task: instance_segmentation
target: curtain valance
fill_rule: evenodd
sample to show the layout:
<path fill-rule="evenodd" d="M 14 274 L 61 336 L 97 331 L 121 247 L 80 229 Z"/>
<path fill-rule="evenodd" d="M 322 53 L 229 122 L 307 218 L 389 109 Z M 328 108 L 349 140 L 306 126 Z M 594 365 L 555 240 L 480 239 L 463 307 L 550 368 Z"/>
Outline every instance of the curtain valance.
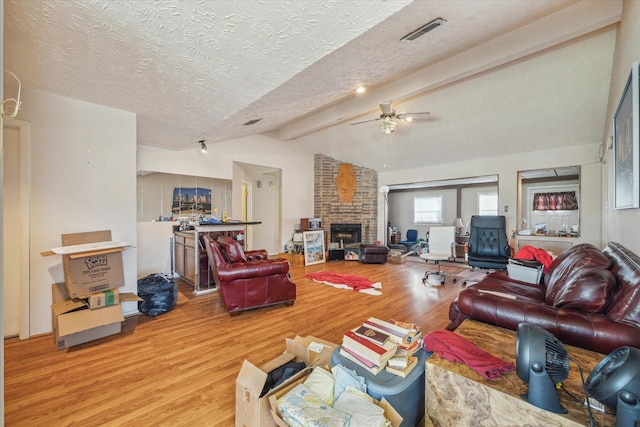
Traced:
<path fill-rule="evenodd" d="M 544 210 L 578 210 L 578 206 L 575 191 L 571 191 L 569 192 L 560 192 L 538 193 L 534 193 L 533 202 L 533 210 L 543 211 Z"/>

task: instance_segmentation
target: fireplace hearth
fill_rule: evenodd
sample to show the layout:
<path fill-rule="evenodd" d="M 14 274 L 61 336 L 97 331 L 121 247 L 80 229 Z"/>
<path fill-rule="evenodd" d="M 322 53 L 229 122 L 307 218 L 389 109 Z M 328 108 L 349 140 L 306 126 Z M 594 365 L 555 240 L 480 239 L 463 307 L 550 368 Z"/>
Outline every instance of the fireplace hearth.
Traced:
<path fill-rule="evenodd" d="M 344 248 L 349 245 L 360 244 L 362 237 L 362 228 L 361 224 L 351 223 L 332 223 L 330 227 L 330 242 L 337 243 L 339 248 Z"/>

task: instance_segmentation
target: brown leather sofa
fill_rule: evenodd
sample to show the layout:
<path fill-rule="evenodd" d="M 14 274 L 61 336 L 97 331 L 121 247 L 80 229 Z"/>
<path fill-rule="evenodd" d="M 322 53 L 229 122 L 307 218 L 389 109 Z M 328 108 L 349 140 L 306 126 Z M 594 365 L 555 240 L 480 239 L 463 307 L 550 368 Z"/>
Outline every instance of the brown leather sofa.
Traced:
<path fill-rule="evenodd" d="M 564 251 L 554 260 L 540 284 L 532 284 L 511 279 L 506 271 L 491 273 L 480 282 L 462 291 L 450 306 L 448 330 L 454 330 L 466 319 L 473 319 L 516 331 L 519 323 L 528 322 L 542 327 L 564 343 L 606 354 L 621 346 L 640 347 L 640 258 L 620 244 L 611 242 L 601 251 L 591 244 L 580 244 Z"/>
<path fill-rule="evenodd" d="M 296 284 L 291 281 L 289 273 L 289 262 L 285 259 L 269 259 L 266 250 L 245 251 L 240 243 L 228 237 L 220 237 L 216 240 L 208 236 L 204 236 L 205 245 L 217 289 L 224 306 L 231 316 L 245 310 L 278 304 L 293 305 L 296 298 Z"/>

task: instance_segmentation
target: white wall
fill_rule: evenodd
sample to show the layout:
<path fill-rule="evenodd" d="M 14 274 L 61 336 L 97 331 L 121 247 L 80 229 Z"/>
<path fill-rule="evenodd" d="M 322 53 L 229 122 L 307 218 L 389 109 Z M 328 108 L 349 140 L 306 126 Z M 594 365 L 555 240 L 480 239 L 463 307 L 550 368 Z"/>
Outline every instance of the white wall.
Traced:
<path fill-rule="evenodd" d="M 31 335 L 51 332 L 51 283 L 64 281 L 62 261 L 59 256 L 42 257 L 39 253 L 61 245 L 61 234 L 110 229 L 114 239 L 136 244 L 136 116 L 132 113 L 23 88 L 22 102 L 23 108 L 17 118 L 30 123 L 31 147 L 31 178 L 30 305 L 31 309 L 30 328 Z M 121 290 L 131 292 L 137 290 L 136 264 L 136 248 L 127 248 L 123 254 L 126 286 Z M 126 314 L 137 311 L 136 303 L 128 303 L 123 307 Z"/>
<path fill-rule="evenodd" d="M 630 209 L 618 210 L 614 209 L 613 164 L 613 150 L 608 148 L 610 144 L 609 139 L 613 134 L 612 125 L 613 115 L 617 107 L 631 69 L 631 64 L 640 60 L 640 10 L 640 1 L 624 0 L 622 19 L 618 26 L 611 84 L 607 114 L 606 127 L 603 137 L 606 153 L 606 169 L 603 174 L 605 197 L 602 201 L 604 221 L 606 225 L 604 231 L 606 241 L 614 241 L 619 243 L 636 253 L 640 255 L 640 229 L 637 225 L 640 218 L 640 209 Z"/>
<path fill-rule="evenodd" d="M 234 176 L 234 162 L 257 165 L 281 170 L 281 220 L 280 235 L 276 236 L 277 246 L 274 250 L 280 250 L 291 237 L 296 225 L 301 217 L 307 217 L 309 212 L 313 212 L 314 200 L 314 172 L 313 153 L 295 142 L 283 142 L 260 134 L 248 137 L 216 143 L 208 143 L 208 154 L 202 154 L 195 142 L 193 150 L 171 151 L 142 146 L 138 146 L 138 155 L 137 170 L 144 170 L 212 177 L 233 180 L 233 206 L 229 215 L 234 218 L 239 215 L 241 183 Z M 254 206 L 254 220 L 259 221 L 259 207 Z M 262 237 L 266 242 L 274 240 L 267 237 Z"/>
<path fill-rule="evenodd" d="M 598 152 L 598 143 L 590 143 L 583 145 L 566 148 L 498 157 L 499 158 L 486 159 L 391 172 L 383 172 L 379 174 L 379 185 L 387 185 L 488 175 L 498 174 L 499 215 L 505 215 L 507 222 L 507 230 L 517 229 L 517 181 L 518 171 L 523 170 L 577 165 L 581 165 L 582 194 L 581 207 L 581 241 L 587 241 L 601 247 L 601 213 L 599 208 L 601 197 L 600 173 L 602 165 L 595 162 Z M 384 230 L 380 222 L 378 236 L 383 236 Z M 380 213 L 383 208 L 383 200 L 380 196 L 379 201 Z M 509 212 L 504 212 L 505 205 L 509 206 Z"/>

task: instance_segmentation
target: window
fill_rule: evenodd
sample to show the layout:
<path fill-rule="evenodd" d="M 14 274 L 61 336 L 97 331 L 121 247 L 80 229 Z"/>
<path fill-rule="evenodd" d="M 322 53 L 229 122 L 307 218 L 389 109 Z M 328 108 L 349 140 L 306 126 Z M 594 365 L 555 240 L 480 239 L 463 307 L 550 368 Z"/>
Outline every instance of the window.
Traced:
<path fill-rule="evenodd" d="M 498 197 L 497 193 L 478 193 L 478 215 L 498 215 Z"/>
<path fill-rule="evenodd" d="M 434 196 L 414 197 L 414 223 L 442 223 L 442 203 L 443 195 L 438 195 Z"/>

